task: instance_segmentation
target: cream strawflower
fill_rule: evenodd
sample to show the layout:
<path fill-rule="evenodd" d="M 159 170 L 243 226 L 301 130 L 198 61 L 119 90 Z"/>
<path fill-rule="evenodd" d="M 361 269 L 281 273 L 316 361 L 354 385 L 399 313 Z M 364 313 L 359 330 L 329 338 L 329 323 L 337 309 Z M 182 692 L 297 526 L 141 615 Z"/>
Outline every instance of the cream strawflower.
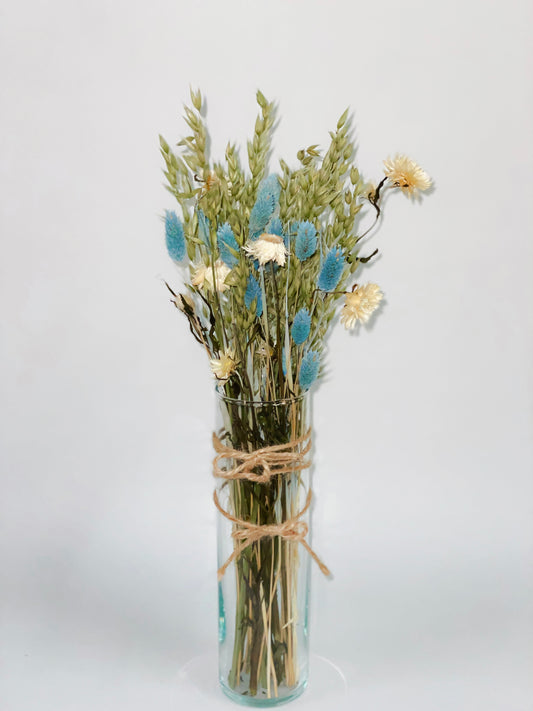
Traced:
<path fill-rule="evenodd" d="M 416 196 L 418 191 L 425 191 L 432 185 L 431 180 L 427 173 L 411 159 L 404 155 L 398 154 L 392 159 L 389 158 L 383 162 L 385 167 L 384 173 L 392 183 L 394 187 L 398 187 L 410 197 Z"/>
<path fill-rule="evenodd" d="M 373 312 L 378 306 L 383 297 L 383 295 L 378 285 L 370 283 L 368 284 L 354 287 L 354 291 L 347 293 L 345 297 L 345 304 L 342 310 L 341 317 L 341 321 L 347 329 L 353 328 L 358 320 L 364 323 L 366 323 Z"/>
<path fill-rule="evenodd" d="M 211 370 L 219 381 L 225 382 L 230 378 L 236 367 L 236 362 L 234 359 L 234 351 L 229 350 L 221 355 L 219 359 L 211 359 L 210 364 Z"/>
<path fill-rule="evenodd" d="M 228 289 L 229 285 L 224 282 L 231 270 L 222 260 L 217 260 L 214 265 L 214 269 L 210 264 L 200 264 L 195 270 L 191 282 L 193 286 L 199 287 L 200 289 L 204 288 L 207 290 L 214 291 L 213 275 L 216 285 L 216 291 L 222 292 Z"/>
<path fill-rule="evenodd" d="M 274 261 L 280 266 L 284 266 L 288 252 L 282 239 L 279 235 L 263 233 L 256 240 L 248 242 L 243 249 L 254 258 L 258 260 L 260 265 L 263 265 L 270 261 Z"/>

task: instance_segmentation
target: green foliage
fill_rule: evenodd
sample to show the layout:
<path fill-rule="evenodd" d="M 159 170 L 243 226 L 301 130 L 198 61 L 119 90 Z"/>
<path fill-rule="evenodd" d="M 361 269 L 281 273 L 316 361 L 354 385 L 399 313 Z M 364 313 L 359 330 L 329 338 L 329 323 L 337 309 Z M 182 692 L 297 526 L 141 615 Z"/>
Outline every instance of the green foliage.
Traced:
<path fill-rule="evenodd" d="M 266 174 L 268 154 L 270 147 L 271 132 L 274 122 L 274 104 L 266 100 L 262 93 L 258 89 L 256 97 L 261 110 L 259 115 L 256 120 L 253 139 L 248 142 L 248 157 L 251 176 L 247 182 L 245 187 L 246 195 L 246 200 L 253 206 L 259 185 Z"/>

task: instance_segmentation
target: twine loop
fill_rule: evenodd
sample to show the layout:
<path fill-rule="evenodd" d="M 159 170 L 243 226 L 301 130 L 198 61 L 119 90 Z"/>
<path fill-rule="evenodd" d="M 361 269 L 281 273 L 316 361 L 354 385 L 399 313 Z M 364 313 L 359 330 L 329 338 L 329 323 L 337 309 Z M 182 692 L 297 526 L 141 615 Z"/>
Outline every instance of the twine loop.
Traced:
<path fill-rule="evenodd" d="M 217 454 L 213 461 L 213 473 L 215 477 L 227 480 L 245 479 L 259 483 L 266 483 L 274 476 L 303 470 L 311 466 L 311 461 L 304 458 L 310 452 L 312 444 L 310 429 L 303 435 L 287 443 L 268 446 L 249 452 L 234 449 L 223 444 L 217 434 L 213 432 L 213 445 Z M 220 467 L 220 462 L 226 459 L 232 459 L 239 463 L 229 471 Z M 262 473 L 258 474 L 253 471 L 258 468 L 262 468 Z"/>
<path fill-rule="evenodd" d="M 302 470 L 311 467 L 311 461 L 305 458 L 312 448 L 310 428 L 304 435 L 285 444 L 268 446 L 249 452 L 233 449 L 223 444 L 217 435 L 213 432 L 213 444 L 217 454 L 213 461 L 213 476 L 226 480 L 247 480 L 260 483 L 266 483 L 274 476 Z M 228 567 L 241 553 L 249 545 L 264 538 L 276 536 L 301 543 L 318 565 L 323 575 L 330 576 L 330 571 L 308 544 L 306 537 L 309 531 L 309 525 L 300 519 L 310 508 L 313 492 L 309 489 L 305 504 L 301 510 L 291 518 L 277 524 L 258 524 L 237 518 L 224 510 L 219 501 L 216 489 L 213 494 L 215 506 L 221 514 L 234 524 L 232 535 L 234 542 L 234 550 L 227 560 L 218 570 L 218 580 L 222 579 Z M 220 461 L 224 459 L 232 459 L 239 463 L 229 470 L 221 468 Z M 262 467 L 262 473 L 258 474 L 253 470 Z"/>

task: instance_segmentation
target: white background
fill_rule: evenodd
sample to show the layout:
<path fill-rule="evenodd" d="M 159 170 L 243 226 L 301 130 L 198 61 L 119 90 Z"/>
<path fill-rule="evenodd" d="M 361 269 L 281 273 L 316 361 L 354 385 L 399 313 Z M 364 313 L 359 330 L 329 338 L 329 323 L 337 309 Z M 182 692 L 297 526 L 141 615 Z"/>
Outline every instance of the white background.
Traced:
<path fill-rule="evenodd" d="M 221 157 L 228 138 L 243 146 L 254 125 L 256 88 L 280 105 L 274 152 L 295 165 L 295 151 L 314 142 L 323 145 L 346 105 L 352 106 L 360 169 L 366 178 L 380 178 L 382 158 L 398 150 L 418 160 L 435 180 L 436 191 L 417 206 L 398 194 L 388 201 L 383 226 L 373 242 L 383 255 L 359 278 L 380 283 L 387 300 L 372 326 L 351 337 L 339 326 L 330 341 L 326 378 L 313 397 L 316 440 L 314 547 L 335 573 L 332 582 L 313 571 L 312 646 L 317 672 L 294 709 L 334 707 L 362 711 L 524 711 L 533 709 L 532 656 L 532 241 L 530 213 L 532 180 L 531 4 L 525 1 L 446 0 L 322 1 L 37 1 L 10 1 L 1 9 L 1 141 L 2 535 L 1 710 L 6 711 L 118 711 L 232 708 L 218 692 L 212 659 L 216 651 L 215 515 L 211 500 L 210 435 L 214 414 L 212 382 L 203 354 L 169 300 L 161 278 L 180 283 L 165 253 L 160 214 L 173 203 L 163 188 L 157 133 L 173 144 L 187 132 L 180 115 L 190 84 L 206 94 L 213 157 Z M 346 680 L 321 684 L 319 656 L 337 665 Z"/>

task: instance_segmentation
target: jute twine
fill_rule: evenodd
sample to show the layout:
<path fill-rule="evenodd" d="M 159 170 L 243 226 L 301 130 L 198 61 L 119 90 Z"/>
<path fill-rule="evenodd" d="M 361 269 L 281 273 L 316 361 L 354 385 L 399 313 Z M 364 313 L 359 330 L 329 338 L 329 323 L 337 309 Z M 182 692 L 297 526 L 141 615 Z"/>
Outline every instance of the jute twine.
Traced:
<path fill-rule="evenodd" d="M 223 444 L 217 435 L 213 432 L 213 444 L 217 454 L 213 461 L 213 475 L 224 480 L 247 480 L 258 483 L 266 483 L 274 476 L 303 470 L 311 466 L 311 461 L 305 458 L 312 448 L 311 429 L 303 435 L 285 444 L 268 446 L 249 452 L 234 449 Z M 218 571 L 218 580 L 222 579 L 229 565 L 252 543 L 267 537 L 279 537 L 301 543 L 318 565 L 323 575 L 330 576 L 330 571 L 305 540 L 309 530 L 308 524 L 300 519 L 310 508 L 313 492 L 309 489 L 304 507 L 293 517 L 278 524 L 257 524 L 234 517 L 222 508 L 215 490 L 213 496 L 215 505 L 221 514 L 234 524 L 232 535 L 235 542 L 233 552 Z M 231 459 L 237 463 L 229 470 L 221 468 L 220 460 Z M 263 473 L 257 474 L 253 470 L 260 467 Z"/>

